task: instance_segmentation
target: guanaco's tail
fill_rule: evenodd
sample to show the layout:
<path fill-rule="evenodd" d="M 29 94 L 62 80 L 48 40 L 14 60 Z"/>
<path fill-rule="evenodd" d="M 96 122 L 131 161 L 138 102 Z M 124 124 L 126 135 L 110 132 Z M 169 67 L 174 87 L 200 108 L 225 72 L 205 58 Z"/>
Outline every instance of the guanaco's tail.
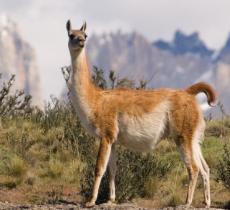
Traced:
<path fill-rule="evenodd" d="M 201 92 L 205 93 L 207 97 L 208 101 L 208 104 L 211 106 L 215 106 L 217 102 L 217 95 L 214 89 L 208 84 L 203 82 L 198 82 L 200 83 L 197 83 L 187 88 L 188 89 L 184 90 L 190 94 L 195 95 Z"/>

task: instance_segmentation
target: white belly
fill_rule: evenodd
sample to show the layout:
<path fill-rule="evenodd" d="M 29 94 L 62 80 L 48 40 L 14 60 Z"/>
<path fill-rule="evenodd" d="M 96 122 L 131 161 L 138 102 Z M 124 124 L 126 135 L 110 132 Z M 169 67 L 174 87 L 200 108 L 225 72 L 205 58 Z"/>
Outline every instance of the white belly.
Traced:
<path fill-rule="evenodd" d="M 168 112 L 169 108 L 168 103 L 164 102 L 154 109 L 153 112 L 145 114 L 140 117 L 136 117 L 127 115 L 121 115 L 118 121 L 119 125 L 118 144 L 119 143 L 130 149 L 143 152 L 152 150 L 159 141 L 161 137 L 164 132 L 167 121 Z"/>

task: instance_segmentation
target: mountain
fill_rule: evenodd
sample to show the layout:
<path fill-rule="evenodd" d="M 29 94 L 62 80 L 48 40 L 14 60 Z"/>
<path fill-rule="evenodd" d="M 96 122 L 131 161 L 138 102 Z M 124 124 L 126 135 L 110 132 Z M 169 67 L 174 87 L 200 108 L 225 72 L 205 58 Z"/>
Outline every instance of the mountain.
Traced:
<path fill-rule="evenodd" d="M 170 43 L 160 40 L 153 43 L 153 45 L 160 49 L 165 50 L 167 50 L 176 55 L 183 55 L 187 53 L 190 53 L 195 55 L 199 55 L 203 57 L 210 57 L 214 52 L 214 50 L 209 49 L 205 44 L 199 37 L 199 33 L 195 32 L 189 35 L 186 35 L 182 32 L 178 30 L 175 33 L 173 41 Z"/>
<path fill-rule="evenodd" d="M 218 61 L 222 61 L 222 62 L 230 64 L 230 33 L 229 36 L 225 44 L 221 50 L 220 51 L 218 57 L 217 55 L 217 59 Z"/>
<path fill-rule="evenodd" d="M 176 54 L 170 50 L 161 49 L 150 42 L 144 37 L 136 32 L 124 34 L 119 31 L 115 33 L 105 34 L 101 36 L 93 35 L 88 42 L 88 52 L 91 63 L 107 71 L 109 70 L 113 70 L 121 77 L 127 77 L 137 81 L 142 79 L 147 80 L 151 80 L 149 84 L 152 87 L 166 87 L 164 86 L 179 88 L 185 87 L 191 84 L 195 81 L 199 79 L 200 75 L 204 74 L 209 69 L 214 67 L 211 61 L 211 56 L 200 56 L 195 53 L 179 53 L 179 50 L 175 50 Z M 176 35 L 177 49 L 182 49 L 179 45 L 178 35 Z M 173 46 L 170 42 L 168 45 Z M 193 44 L 189 45 L 187 40 L 188 47 Z"/>
<path fill-rule="evenodd" d="M 34 97 L 32 98 L 33 104 L 41 105 L 41 87 L 40 78 L 36 61 L 36 57 L 34 49 L 24 40 L 20 33 L 20 31 L 16 23 L 8 17 L 2 14 L 0 17 L 0 71 L 5 79 L 9 78 L 11 74 L 16 74 L 15 88 L 24 90 L 26 94 L 30 94 Z"/>
<path fill-rule="evenodd" d="M 230 37 L 219 52 L 208 48 L 205 43 L 201 40 L 197 32 L 187 35 L 180 31 L 175 31 L 174 39 L 170 42 L 160 40 L 153 42 L 148 41 L 144 36 L 136 32 L 128 33 L 123 33 L 119 31 L 116 32 L 99 35 L 93 34 L 88 41 L 87 48 L 87 52 L 89 56 L 90 63 L 100 68 L 104 69 L 108 74 L 109 70 L 114 70 L 119 77 L 127 77 L 136 81 L 145 80 L 149 81 L 148 87 L 155 88 L 163 87 L 178 88 L 184 88 L 198 81 L 205 81 L 211 83 L 217 90 L 220 96 L 220 100 L 224 105 L 230 114 Z M 218 54 L 216 58 L 214 57 Z"/>

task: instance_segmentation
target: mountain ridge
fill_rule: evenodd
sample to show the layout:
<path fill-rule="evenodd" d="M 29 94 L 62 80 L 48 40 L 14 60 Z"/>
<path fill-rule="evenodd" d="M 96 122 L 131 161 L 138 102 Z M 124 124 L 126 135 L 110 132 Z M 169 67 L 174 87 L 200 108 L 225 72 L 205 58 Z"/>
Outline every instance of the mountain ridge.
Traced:
<path fill-rule="evenodd" d="M 197 54 L 203 57 L 208 56 L 206 57 L 212 56 L 212 55 L 214 52 L 214 50 L 207 47 L 205 43 L 200 39 L 199 34 L 198 32 L 194 32 L 190 34 L 186 35 L 186 34 L 179 30 L 176 30 L 175 34 L 174 32 L 174 37 L 172 42 L 168 42 L 161 40 L 160 40 L 153 42 L 153 45 L 163 50 L 167 50 L 176 55 L 182 55 L 188 53 Z"/>

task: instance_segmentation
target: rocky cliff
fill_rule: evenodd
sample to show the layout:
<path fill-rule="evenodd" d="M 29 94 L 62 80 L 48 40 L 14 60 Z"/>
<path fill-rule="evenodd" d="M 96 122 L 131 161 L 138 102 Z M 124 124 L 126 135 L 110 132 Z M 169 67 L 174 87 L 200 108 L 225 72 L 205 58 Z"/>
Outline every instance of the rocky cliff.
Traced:
<path fill-rule="evenodd" d="M 10 75 L 14 74 L 16 75 L 15 88 L 24 90 L 26 94 L 31 94 L 33 97 L 33 103 L 37 105 L 41 105 L 41 94 L 40 79 L 37 65 L 36 60 L 35 52 L 33 48 L 25 41 L 21 35 L 19 30 L 17 24 L 8 17 L 2 14 L 0 17 L 0 72 L 5 79 L 9 78 Z"/>

